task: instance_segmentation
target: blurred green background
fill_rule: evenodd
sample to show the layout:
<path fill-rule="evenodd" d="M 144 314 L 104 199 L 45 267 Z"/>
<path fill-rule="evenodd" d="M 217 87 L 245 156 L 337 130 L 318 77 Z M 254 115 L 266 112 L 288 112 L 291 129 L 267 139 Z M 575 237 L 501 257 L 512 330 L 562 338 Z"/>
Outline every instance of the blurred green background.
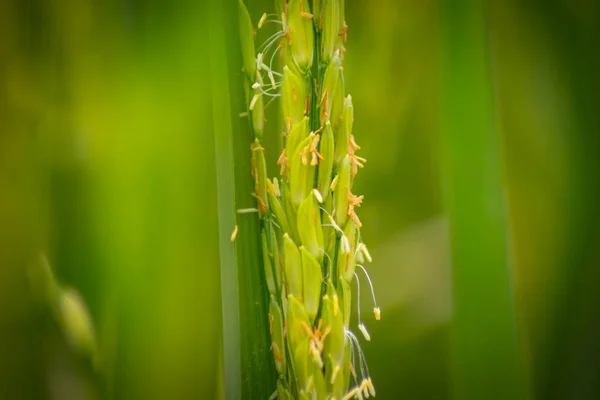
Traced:
<path fill-rule="evenodd" d="M 558 0 L 519 2 L 380 0 L 376 2 L 346 0 L 348 38 L 344 68 L 346 88 L 354 100 L 356 138 L 368 162 L 357 178 L 356 191 L 366 196 L 360 211 L 364 237 L 374 259 L 370 272 L 382 311 L 382 321 L 374 322 L 368 293 L 361 294 L 361 305 L 373 340 L 362 345 L 380 399 L 508 398 L 507 383 L 517 386 L 514 397 L 542 399 L 600 399 L 600 214 L 598 209 L 600 162 L 600 5 L 596 2 Z M 0 399 L 221 398 L 225 393 L 223 371 L 232 366 L 222 350 L 238 304 L 228 303 L 231 282 L 220 279 L 232 271 L 233 245 L 228 241 L 233 225 L 232 194 L 235 188 L 235 208 L 252 207 L 248 127 L 237 115 L 244 109 L 237 30 L 237 2 L 176 1 L 8 0 L 0 3 Z M 90 311 L 97 333 L 99 361 L 96 365 L 69 347 L 57 323 L 32 289 L 29 275 L 40 265 L 39 256 L 45 253 L 61 283 L 78 288 Z M 273 370 L 263 343 L 245 333 L 266 331 L 248 307 L 261 300 L 265 288 L 248 288 L 244 261 L 254 253 L 238 248 L 241 358 L 244 398 L 268 398 L 267 389 L 245 390 Z M 279 132 L 276 104 L 267 112 L 272 176 Z M 247 1 L 253 21 L 274 9 L 272 1 Z M 257 230 L 249 217 L 237 217 L 241 238 Z M 481 381 L 487 396 L 468 395 L 469 380 Z M 515 366 L 493 363 L 515 355 Z"/>

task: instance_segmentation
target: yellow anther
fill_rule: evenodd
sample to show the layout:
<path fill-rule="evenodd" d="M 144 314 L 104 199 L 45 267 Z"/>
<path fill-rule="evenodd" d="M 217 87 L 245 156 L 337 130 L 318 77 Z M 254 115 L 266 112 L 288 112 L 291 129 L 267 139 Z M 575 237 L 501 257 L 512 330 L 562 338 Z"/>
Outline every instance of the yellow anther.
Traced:
<path fill-rule="evenodd" d="M 272 86 L 272 89 L 276 89 L 277 88 L 273 73 L 272 74 L 272 70 L 269 69 L 267 73 Z"/>
<path fill-rule="evenodd" d="M 316 166 L 318 163 L 318 159 L 324 160 L 322 159 L 324 159 L 322 155 L 318 152 L 318 144 L 320 139 L 320 135 L 315 135 L 315 139 L 314 137 L 312 144 L 311 142 L 311 148 L 310 150 L 312 154 L 311 165 L 312 166 Z"/>
<path fill-rule="evenodd" d="M 333 315 L 336 317 L 339 311 L 339 299 L 337 293 L 334 293 L 333 298 Z"/>
<path fill-rule="evenodd" d="M 341 369 L 339 365 L 336 365 L 333 367 L 332 374 L 330 382 L 332 384 L 334 383 L 336 378 L 338 374 Z"/>
<path fill-rule="evenodd" d="M 361 396 L 359 397 L 362 398 L 361 390 L 359 386 L 355 387 L 347 393 L 346 394 L 342 399 L 343 400 L 349 400 L 355 397 Z"/>
<path fill-rule="evenodd" d="M 358 325 L 358 328 L 361 332 L 366 340 L 369 341 L 371 340 L 370 334 L 369 333 L 364 325 L 362 323 Z"/>
<path fill-rule="evenodd" d="M 313 14 L 310 13 L 305 11 L 304 8 L 304 2 L 301 2 L 300 5 L 300 16 L 311 19 L 313 18 Z"/>
<path fill-rule="evenodd" d="M 313 193 L 315 197 L 318 202 L 319 203 L 323 203 L 323 198 L 321 194 L 318 190 L 319 189 L 313 189 Z"/>
<path fill-rule="evenodd" d="M 349 188 L 347 188 L 347 192 L 348 200 L 349 201 L 347 214 L 354 222 L 359 229 L 362 225 L 355 211 L 355 207 L 360 207 L 364 198 L 364 195 L 356 196 L 352 194 Z"/>
<path fill-rule="evenodd" d="M 323 363 L 321 358 L 321 354 L 319 350 L 318 350 L 313 342 L 309 345 L 309 350 L 313 358 L 313 361 L 321 368 L 323 367 Z"/>
<path fill-rule="evenodd" d="M 238 231 L 238 227 L 239 226 L 235 225 L 234 229 L 230 237 L 230 241 L 233 242 L 235 241 Z"/>
<path fill-rule="evenodd" d="M 367 261 L 372 262 L 372 258 L 365 244 L 363 243 L 361 243 L 360 248 L 361 253 L 366 257 Z"/>
<path fill-rule="evenodd" d="M 376 395 L 375 389 L 372 382 L 371 377 L 367 378 L 367 387 L 371 396 L 375 397 Z"/>
<path fill-rule="evenodd" d="M 281 195 L 281 193 L 278 182 L 278 179 L 275 177 L 273 180 L 273 185 L 274 193 L 273 193 L 276 197 L 280 197 Z"/>
<path fill-rule="evenodd" d="M 348 146 L 348 155 L 350 159 L 352 168 L 351 169 L 352 176 L 354 177 L 357 173 L 359 167 L 362 168 L 364 167 L 364 163 L 368 161 L 365 158 L 357 156 L 355 152 L 362 148 L 355 142 L 353 135 L 350 135 Z"/>
<path fill-rule="evenodd" d="M 318 144 L 320 139 L 320 135 L 315 135 L 311 143 L 303 148 L 300 154 L 303 165 L 308 165 L 308 153 L 311 153 L 311 158 L 310 165 L 315 167 L 318 163 L 318 159 L 324 160 L 323 156 L 318 152 Z"/>
<path fill-rule="evenodd" d="M 253 97 L 251 102 L 249 106 L 249 110 L 253 110 L 255 106 L 257 101 L 258 101 L 260 94 L 255 94 Z"/>
<path fill-rule="evenodd" d="M 309 352 L 312 356 L 315 362 L 322 368 L 322 364 L 321 353 L 323 352 L 324 342 L 327 335 L 332 331 L 330 326 L 327 327 L 321 332 L 322 320 L 319 320 L 317 327 L 313 330 L 303 321 L 302 325 L 310 338 L 309 347 Z"/>
<path fill-rule="evenodd" d="M 379 307 L 375 307 L 373 310 L 374 314 L 376 320 L 380 320 L 381 314 L 380 308 Z"/>
<path fill-rule="evenodd" d="M 330 190 L 333 191 L 334 191 L 338 180 L 339 175 L 336 175 L 332 181 L 330 185 Z"/>
<path fill-rule="evenodd" d="M 342 254 L 346 254 L 350 253 L 350 247 L 348 238 L 346 236 L 342 236 L 340 246 L 341 244 L 341 252 Z"/>
<path fill-rule="evenodd" d="M 361 390 L 365 398 L 369 398 L 370 396 L 368 388 L 368 383 L 366 379 L 363 379 L 363 380 L 360 385 Z"/>
<path fill-rule="evenodd" d="M 347 40 L 347 34 L 348 26 L 345 21 L 344 24 L 342 31 L 339 34 L 339 36 L 342 36 L 344 44 Z"/>
<path fill-rule="evenodd" d="M 280 175 L 285 176 L 286 170 L 287 167 L 289 163 L 286 154 L 286 150 L 284 147 L 276 163 L 278 165 L 280 165 Z M 279 192 L 279 188 L 277 186 L 277 192 Z"/>
<path fill-rule="evenodd" d="M 267 14 L 265 13 L 264 12 L 260 19 L 258 23 L 258 29 L 262 29 L 261 28 L 266 20 L 267 18 Z"/>

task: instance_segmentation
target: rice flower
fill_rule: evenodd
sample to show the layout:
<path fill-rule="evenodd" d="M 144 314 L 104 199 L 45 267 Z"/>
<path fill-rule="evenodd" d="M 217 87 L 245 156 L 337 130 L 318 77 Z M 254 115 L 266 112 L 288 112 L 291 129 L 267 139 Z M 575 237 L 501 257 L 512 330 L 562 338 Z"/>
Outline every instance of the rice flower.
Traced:
<path fill-rule="evenodd" d="M 354 113 L 351 95 L 345 93 L 343 67 L 347 29 L 343 0 L 301 0 L 277 0 L 275 14 L 263 13 L 258 28 L 269 22 L 281 28 L 255 49 L 255 32 L 244 3 L 240 0 L 240 32 L 247 94 L 247 113 L 253 136 L 251 148 L 256 205 L 261 226 L 261 244 L 267 289 L 270 297 L 269 314 L 272 355 L 279 377 L 273 398 L 288 399 L 345 399 L 375 397 L 375 391 L 356 331 L 367 341 L 372 340 L 367 327 L 361 319 L 359 275 L 362 271 L 372 295 L 375 320 L 380 320 L 381 311 L 376 302 L 372 282 L 363 263 L 373 261 L 361 235 L 362 223 L 357 213 L 365 197 L 352 191 L 354 180 L 366 161 L 357 154 L 360 149 L 353 132 Z M 264 149 L 260 142 L 264 126 L 264 97 L 280 101 L 282 126 L 277 129 L 284 132 L 284 143 L 281 149 Z M 264 151 L 272 151 L 280 154 L 277 162 L 280 176 L 268 179 Z M 357 285 L 356 321 L 352 321 L 352 285 Z M 282 63 L 278 70 L 273 65 L 279 52 Z"/>

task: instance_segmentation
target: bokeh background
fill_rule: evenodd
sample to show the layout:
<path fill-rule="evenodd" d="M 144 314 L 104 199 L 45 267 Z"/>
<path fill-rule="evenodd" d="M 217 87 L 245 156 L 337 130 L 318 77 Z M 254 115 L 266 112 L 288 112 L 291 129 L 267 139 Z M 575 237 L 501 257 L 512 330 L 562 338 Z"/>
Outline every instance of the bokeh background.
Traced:
<path fill-rule="evenodd" d="M 231 272 L 229 234 L 233 228 L 232 191 L 238 208 L 250 207 L 249 132 L 238 115 L 243 109 L 236 1 L 213 2 L 189 1 L 6 0 L 0 3 L 0 399 L 215 398 L 223 397 L 223 327 L 233 319 L 221 290 L 232 286 L 220 278 Z M 447 399 L 464 397 L 454 389 L 456 369 L 472 349 L 453 339 L 468 324 L 493 324 L 482 332 L 491 333 L 479 365 L 485 373 L 487 398 L 503 398 L 504 371 L 487 362 L 503 355 L 505 326 L 494 330 L 498 309 L 482 307 L 499 293 L 511 301 L 499 309 L 514 330 L 519 397 L 539 399 L 591 399 L 600 397 L 600 214 L 598 209 L 600 162 L 600 5 L 593 1 L 480 1 L 346 0 L 348 39 L 344 68 L 346 87 L 355 105 L 355 136 L 368 162 L 355 184 L 366 200 L 360 210 L 364 236 L 375 261 L 369 268 L 382 311 L 382 321 L 374 322 L 368 292 L 362 293 L 363 316 L 373 339 L 363 345 L 379 398 Z M 99 356 L 95 362 L 70 346 L 47 305 L 40 301 L 31 278 L 40 267 L 40 255 L 45 254 L 61 283 L 78 288 L 95 324 Z M 465 215 L 459 205 L 479 202 L 501 212 L 500 233 L 454 229 L 458 220 L 475 227 L 481 219 L 479 207 Z M 477 255 L 467 261 L 478 272 L 456 279 L 456 251 L 469 242 L 476 249 L 503 249 L 500 256 L 480 265 Z M 260 300 L 262 288 L 246 288 L 240 278 L 242 348 L 265 345 L 248 334 L 246 323 L 258 320 L 243 305 Z M 258 351 L 241 359 L 245 389 L 270 372 L 268 353 Z M 274 9 L 272 1 L 247 1 L 253 21 Z M 275 149 L 279 134 L 276 106 L 270 106 L 267 133 Z M 455 165 L 462 154 L 478 154 L 470 172 Z M 454 310 L 467 308 L 473 303 L 470 319 L 453 324 Z M 240 237 L 251 234 L 257 224 L 238 218 Z M 473 133 L 495 138 L 478 149 Z M 502 267 L 509 282 L 493 280 Z M 253 274 L 240 263 L 240 277 Z M 270 153 L 271 175 L 278 151 Z M 265 325 L 253 322 L 259 336 Z M 237 259 L 251 256 L 238 249 Z"/>

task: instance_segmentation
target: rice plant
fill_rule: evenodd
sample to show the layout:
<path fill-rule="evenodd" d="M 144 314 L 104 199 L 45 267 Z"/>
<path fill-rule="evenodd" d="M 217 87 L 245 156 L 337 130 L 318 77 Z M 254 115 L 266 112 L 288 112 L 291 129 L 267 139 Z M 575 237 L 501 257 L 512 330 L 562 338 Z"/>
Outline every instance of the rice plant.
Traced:
<path fill-rule="evenodd" d="M 357 211 L 365 197 L 352 192 L 353 182 L 366 161 L 356 153 L 361 149 L 353 135 L 353 98 L 345 93 L 343 64 L 348 27 L 344 19 L 344 0 L 314 0 L 311 8 L 306 0 L 276 1 L 276 13 L 263 15 L 257 25 L 273 24 L 278 27 L 275 33 L 257 45 L 255 29 L 245 5 L 239 0 L 239 18 L 248 118 L 254 140 L 250 144 L 256 208 L 237 211 L 257 213 L 261 223 L 261 237 L 264 272 L 270 297 L 269 316 L 272 353 L 279 378 L 273 398 L 288 399 L 345 399 L 375 396 L 375 391 L 355 328 L 369 341 L 370 335 L 360 316 L 360 275 L 365 277 L 372 294 L 375 319 L 380 318 L 372 284 L 363 263 L 373 261 L 361 235 L 361 223 Z M 269 178 L 265 160 L 265 149 L 261 144 L 265 122 L 265 107 L 274 102 L 280 107 L 284 141 L 278 161 L 279 177 Z M 350 321 L 353 304 L 356 308 L 357 321 Z M 355 282 L 357 292 L 356 301 L 352 300 L 352 286 Z"/>

